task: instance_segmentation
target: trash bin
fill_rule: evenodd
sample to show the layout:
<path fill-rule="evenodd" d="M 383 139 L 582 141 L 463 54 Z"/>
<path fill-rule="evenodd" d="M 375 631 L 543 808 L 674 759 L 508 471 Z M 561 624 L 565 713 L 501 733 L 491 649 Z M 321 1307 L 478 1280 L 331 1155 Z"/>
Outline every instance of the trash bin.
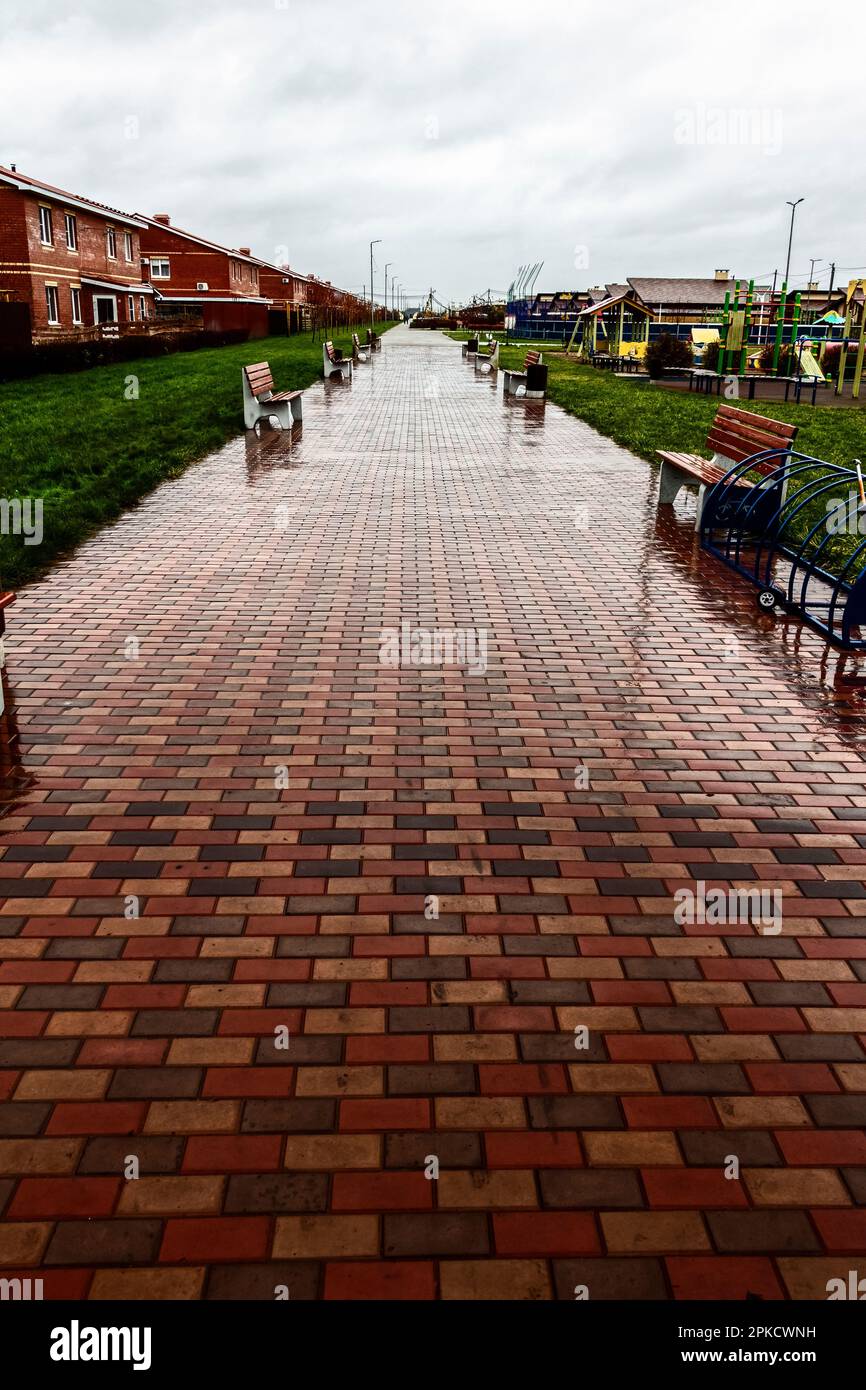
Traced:
<path fill-rule="evenodd" d="M 547 387 L 548 371 L 547 365 L 543 364 L 528 365 L 526 375 L 526 387 L 527 393 L 532 392 L 546 392 Z"/>
<path fill-rule="evenodd" d="M 473 337 L 468 340 L 467 345 L 467 352 L 473 353 L 478 353 L 479 341 L 477 337 Z"/>

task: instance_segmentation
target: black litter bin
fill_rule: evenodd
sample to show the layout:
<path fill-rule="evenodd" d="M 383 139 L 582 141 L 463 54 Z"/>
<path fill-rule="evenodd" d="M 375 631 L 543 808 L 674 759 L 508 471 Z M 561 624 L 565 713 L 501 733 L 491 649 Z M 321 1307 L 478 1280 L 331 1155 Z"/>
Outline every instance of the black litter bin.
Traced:
<path fill-rule="evenodd" d="M 477 353 L 479 345 L 479 341 L 477 337 L 469 338 L 467 345 L 467 352 L 475 352 Z"/>
<path fill-rule="evenodd" d="M 547 365 L 543 364 L 528 365 L 526 373 L 526 388 L 527 392 L 537 391 L 546 392 L 547 387 L 548 371 Z"/>

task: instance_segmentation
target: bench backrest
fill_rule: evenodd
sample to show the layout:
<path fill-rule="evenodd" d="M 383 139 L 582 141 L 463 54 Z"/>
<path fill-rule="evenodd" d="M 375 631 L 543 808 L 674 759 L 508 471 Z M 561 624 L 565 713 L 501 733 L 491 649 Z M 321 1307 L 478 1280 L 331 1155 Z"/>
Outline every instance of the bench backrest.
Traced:
<path fill-rule="evenodd" d="M 524 370 L 539 363 L 542 355 L 540 351 L 536 350 L 531 350 L 527 352 L 524 361 Z"/>
<path fill-rule="evenodd" d="M 259 397 L 273 393 L 274 385 L 272 375 L 267 361 L 255 364 L 249 365 L 244 368 L 248 385 L 250 390 L 254 396 Z"/>
<path fill-rule="evenodd" d="M 740 463 L 752 455 L 766 450 L 792 448 L 798 426 L 725 405 L 719 408 L 708 434 L 707 443 L 716 457 L 736 463 Z M 778 465 L 778 460 L 773 459 L 755 464 L 755 471 L 768 476 Z"/>
<path fill-rule="evenodd" d="M 329 360 L 333 362 L 335 359 L 335 354 L 333 342 L 329 339 L 325 344 L 325 350 Z"/>
<path fill-rule="evenodd" d="M 357 334 L 353 332 L 352 337 L 353 345 L 356 347 L 360 347 L 360 342 L 359 338 Z"/>

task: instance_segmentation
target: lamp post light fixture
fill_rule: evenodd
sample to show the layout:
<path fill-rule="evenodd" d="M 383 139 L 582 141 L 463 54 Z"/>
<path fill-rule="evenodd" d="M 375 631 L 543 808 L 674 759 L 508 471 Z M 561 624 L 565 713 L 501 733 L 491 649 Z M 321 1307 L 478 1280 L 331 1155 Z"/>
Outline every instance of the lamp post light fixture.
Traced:
<path fill-rule="evenodd" d="M 787 287 L 789 275 L 792 244 L 795 214 L 797 206 L 805 199 L 801 197 L 795 201 L 786 200 L 787 205 L 792 207 L 790 226 L 784 283 Z"/>

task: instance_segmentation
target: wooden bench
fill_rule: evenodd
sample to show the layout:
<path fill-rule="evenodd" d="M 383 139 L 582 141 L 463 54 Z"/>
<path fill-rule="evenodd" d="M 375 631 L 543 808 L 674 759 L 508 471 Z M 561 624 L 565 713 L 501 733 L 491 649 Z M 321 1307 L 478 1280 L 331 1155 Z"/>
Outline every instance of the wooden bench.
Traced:
<path fill-rule="evenodd" d="M 483 351 L 480 346 L 474 357 L 474 366 L 476 371 L 483 370 L 485 365 L 490 369 L 498 369 L 500 344 L 495 340 L 490 340 L 485 346 Z"/>
<path fill-rule="evenodd" d="M 357 333 L 353 331 L 352 335 L 353 357 L 361 361 L 366 361 L 368 344 L 362 345 Z"/>
<path fill-rule="evenodd" d="M 543 357 L 541 352 L 537 350 L 529 350 L 525 356 L 522 370 L 504 369 L 503 373 L 504 393 L 516 395 L 518 388 L 522 385 L 527 387 L 525 393 L 527 397 L 543 398 L 546 393 L 542 390 L 528 390 L 528 374 L 531 367 L 543 365 Z"/>
<path fill-rule="evenodd" d="M 366 333 L 367 344 L 371 350 L 381 350 L 381 337 L 375 333 L 372 329 L 368 329 Z"/>
<path fill-rule="evenodd" d="M 259 420 L 277 417 L 284 428 L 290 428 L 292 424 L 302 422 L 302 390 L 275 392 L 271 372 L 267 361 L 243 367 L 242 373 L 244 421 L 247 429 L 254 429 Z"/>
<path fill-rule="evenodd" d="M 326 379 L 337 373 L 341 373 L 346 370 L 351 380 L 353 368 L 352 360 L 345 357 L 341 349 L 336 348 L 330 339 L 323 344 L 323 371 Z"/>
<path fill-rule="evenodd" d="M 4 610 L 16 600 L 13 592 L 0 592 L 0 715 L 2 715 L 5 707 L 5 699 L 2 682 L 2 671 L 5 666 L 5 650 L 4 643 L 5 623 Z"/>
<path fill-rule="evenodd" d="M 662 459 L 659 482 L 658 504 L 672 504 L 683 486 L 698 488 L 698 504 L 695 530 L 699 529 L 706 489 L 715 485 L 734 465 L 766 450 L 791 450 L 798 427 L 726 405 L 721 405 L 718 410 L 707 437 L 707 446 L 715 451 L 711 460 L 700 455 L 661 450 L 656 451 Z M 738 478 L 736 485 L 745 488 L 756 486 L 779 466 L 779 457 L 757 462 L 752 472 L 760 476 L 754 482 L 746 477 Z"/>

